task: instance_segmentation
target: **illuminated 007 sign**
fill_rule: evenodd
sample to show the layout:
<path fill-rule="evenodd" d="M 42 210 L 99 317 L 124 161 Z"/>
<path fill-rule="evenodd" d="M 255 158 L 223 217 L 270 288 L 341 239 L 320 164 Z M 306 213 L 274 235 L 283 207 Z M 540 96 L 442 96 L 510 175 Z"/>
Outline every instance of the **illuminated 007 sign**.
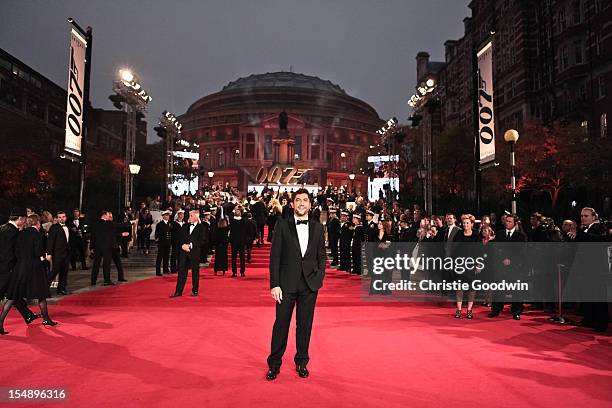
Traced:
<path fill-rule="evenodd" d="M 261 167 L 258 172 L 255 180 L 260 184 L 267 183 L 296 184 L 301 177 L 310 169 L 300 169 L 289 166 L 282 167 L 277 165 L 268 169 L 264 167 Z"/>

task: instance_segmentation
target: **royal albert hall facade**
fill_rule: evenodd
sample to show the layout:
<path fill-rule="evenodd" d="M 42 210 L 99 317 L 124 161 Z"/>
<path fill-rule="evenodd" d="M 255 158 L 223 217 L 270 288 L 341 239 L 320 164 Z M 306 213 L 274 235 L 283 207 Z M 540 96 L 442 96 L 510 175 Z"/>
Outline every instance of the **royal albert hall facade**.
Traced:
<path fill-rule="evenodd" d="M 349 95 L 337 85 L 319 78 L 291 72 L 278 72 L 248 76 L 229 83 L 219 92 L 203 97 L 191 105 L 186 113 L 180 116 L 183 138 L 200 144 L 200 185 L 229 183 L 243 191 L 256 184 L 283 185 L 307 184 L 312 186 L 341 185 L 352 186 L 362 191 L 367 191 L 367 177 L 359 174 L 356 161 L 365 147 L 380 143 L 376 131 L 384 123 L 370 105 Z M 352 182 L 348 179 L 351 173 L 357 174 Z M 212 179 L 207 175 L 214 172 Z"/>

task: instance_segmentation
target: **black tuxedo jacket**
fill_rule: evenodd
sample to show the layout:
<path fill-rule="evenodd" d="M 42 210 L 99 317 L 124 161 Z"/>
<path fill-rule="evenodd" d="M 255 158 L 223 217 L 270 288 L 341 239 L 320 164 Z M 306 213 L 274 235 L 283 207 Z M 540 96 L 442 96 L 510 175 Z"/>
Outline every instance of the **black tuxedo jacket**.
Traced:
<path fill-rule="evenodd" d="M 198 223 L 190 234 L 190 223 L 185 223 L 179 232 L 178 246 L 180 247 L 184 244 L 191 245 L 191 249 L 188 253 L 181 250 L 181 253 L 185 253 L 189 255 L 192 259 L 200 259 L 200 253 L 202 248 L 207 244 L 208 238 L 208 232 L 201 223 Z"/>
<path fill-rule="evenodd" d="M 54 224 L 50 227 L 47 239 L 47 253 L 51 255 L 55 258 L 67 257 L 70 253 L 69 241 L 66 240 L 66 236 L 64 231 L 60 224 Z"/>
<path fill-rule="evenodd" d="M 323 227 L 320 223 L 312 220 L 308 221 L 309 236 L 307 248 L 304 257 L 302 257 L 297 231 L 294 218 L 279 219 L 275 227 L 270 256 L 270 288 L 279 287 L 284 291 L 289 293 L 296 292 L 302 275 L 303 275 L 308 286 L 313 292 L 321 288 L 325 273 L 326 254 Z"/>
<path fill-rule="evenodd" d="M 80 222 L 78 228 L 74 223 L 75 219 L 68 220 L 66 224 L 69 228 L 70 234 L 70 239 L 71 243 L 76 243 L 84 238 L 85 234 L 85 226 L 86 222 L 84 217 L 79 217 L 78 221 Z"/>
<path fill-rule="evenodd" d="M 526 255 L 527 245 L 526 247 L 527 238 L 526 234 L 516 229 L 510 238 L 508 239 L 506 229 L 499 231 L 499 232 L 495 239 L 497 250 L 498 263 L 497 270 L 505 270 L 515 274 L 522 274 Z M 502 261 L 505 259 L 509 259 L 511 263 L 508 267 L 503 266 Z M 514 243 L 513 245 L 509 245 L 509 243 Z"/>
<path fill-rule="evenodd" d="M 229 240 L 233 247 L 241 247 L 246 245 L 247 241 L 246 236 L 247 238 L 247 229 L 246 220 L 243 218 L 239 219 L 241 220 L 233 219 L 230 220 L 230 233 Z"/>
<path fill-rule="evenodd" d="M 98 220 L 98 222 L 93 227 L 91 236 L 90 247 L 91 248 L 97 251 L 108 251 L 114 248 L 117 248 L 117 231 L 115 223 L 111 221 Z"/>

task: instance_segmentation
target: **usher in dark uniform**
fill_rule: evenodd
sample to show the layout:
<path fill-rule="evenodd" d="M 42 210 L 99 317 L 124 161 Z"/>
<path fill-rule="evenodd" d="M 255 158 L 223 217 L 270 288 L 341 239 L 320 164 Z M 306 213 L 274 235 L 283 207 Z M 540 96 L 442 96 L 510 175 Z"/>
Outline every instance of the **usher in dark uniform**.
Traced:
<path fill-rule="evenodd" d="M 285 352 L 291 317 L 296 304 L 296 346 L 297 350 L 294 360 L 297 366 L 306 367 L 309 360 L 308 351 L 317 294 L 322 285 L 325 272 L 326 255 L 323 228 L 321 224 L 313 220 L 304 220 L 305 224 L 296 225 L 296 219 L 292 217 L 288 219 L 279 219 L 276 226 L 271 249 L 270 260 L 270 288 L 278 287 L 282 289 L 282 302 L 276 304 L 276 318 L 273 329 L 271 345 L 271 353 L 267 360 L 270 369 L 278 371 L 282 363 L 282 357 Z M 308 244 L 303 256 L 298 236 L 298 229 L 308 228 Z"/>

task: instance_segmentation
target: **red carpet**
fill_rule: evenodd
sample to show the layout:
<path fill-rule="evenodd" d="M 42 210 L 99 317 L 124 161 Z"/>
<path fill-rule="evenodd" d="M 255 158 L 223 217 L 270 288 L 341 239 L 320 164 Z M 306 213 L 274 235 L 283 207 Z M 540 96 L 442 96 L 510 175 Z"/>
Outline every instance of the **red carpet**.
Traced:
<path fill-rule="evenodd" d="M 294 329 L 290 336 L 288 349 L 278 380 L 269 384 L 264 378 L 275 309 L 268 290 L 267 248 L 256 250 L 253 261 L 257 268 L 248 267 L 246 278 L 212 277 L 212 266 L 203 270 L 199 297 L 167 298 L 174 288 L 176 275 L 136 282 L 66 298 L 58 305 L 51 305 L 52 318 L 62 323 L 54 328 L 43 328 L 39 320 L 28 328 L 13 310 L 4 325 L 11 334 L 0 338 L 1 350 L 0 387 L 61 387 L 69 390 L 68 406 L 83 407 L 95 406 L 114 407 L 137 406 L 177 408 L 194 406 L 235 407 L 255 406 L 276 407 L 383 407 L 492 406 L 511 407 L 609 407 L 612 402 L 612 337 L 577 328 L 552 326 L 541 315 L 527 313 L 520 322 L 513 321 L 508 314 L 496 320 L 487 319 L 484 307 L 477 310 L 473 321 L 453 319 L 454 308 L 412 303 L 365 303 L 360 300 L 359 279 L 342 272 L 329 271 L 318 301 L 311 345 L 310 379 L 299 379 L 291 363 L 295 350 Z M 189 278 L 185 293 L 191 290 Z"/>

